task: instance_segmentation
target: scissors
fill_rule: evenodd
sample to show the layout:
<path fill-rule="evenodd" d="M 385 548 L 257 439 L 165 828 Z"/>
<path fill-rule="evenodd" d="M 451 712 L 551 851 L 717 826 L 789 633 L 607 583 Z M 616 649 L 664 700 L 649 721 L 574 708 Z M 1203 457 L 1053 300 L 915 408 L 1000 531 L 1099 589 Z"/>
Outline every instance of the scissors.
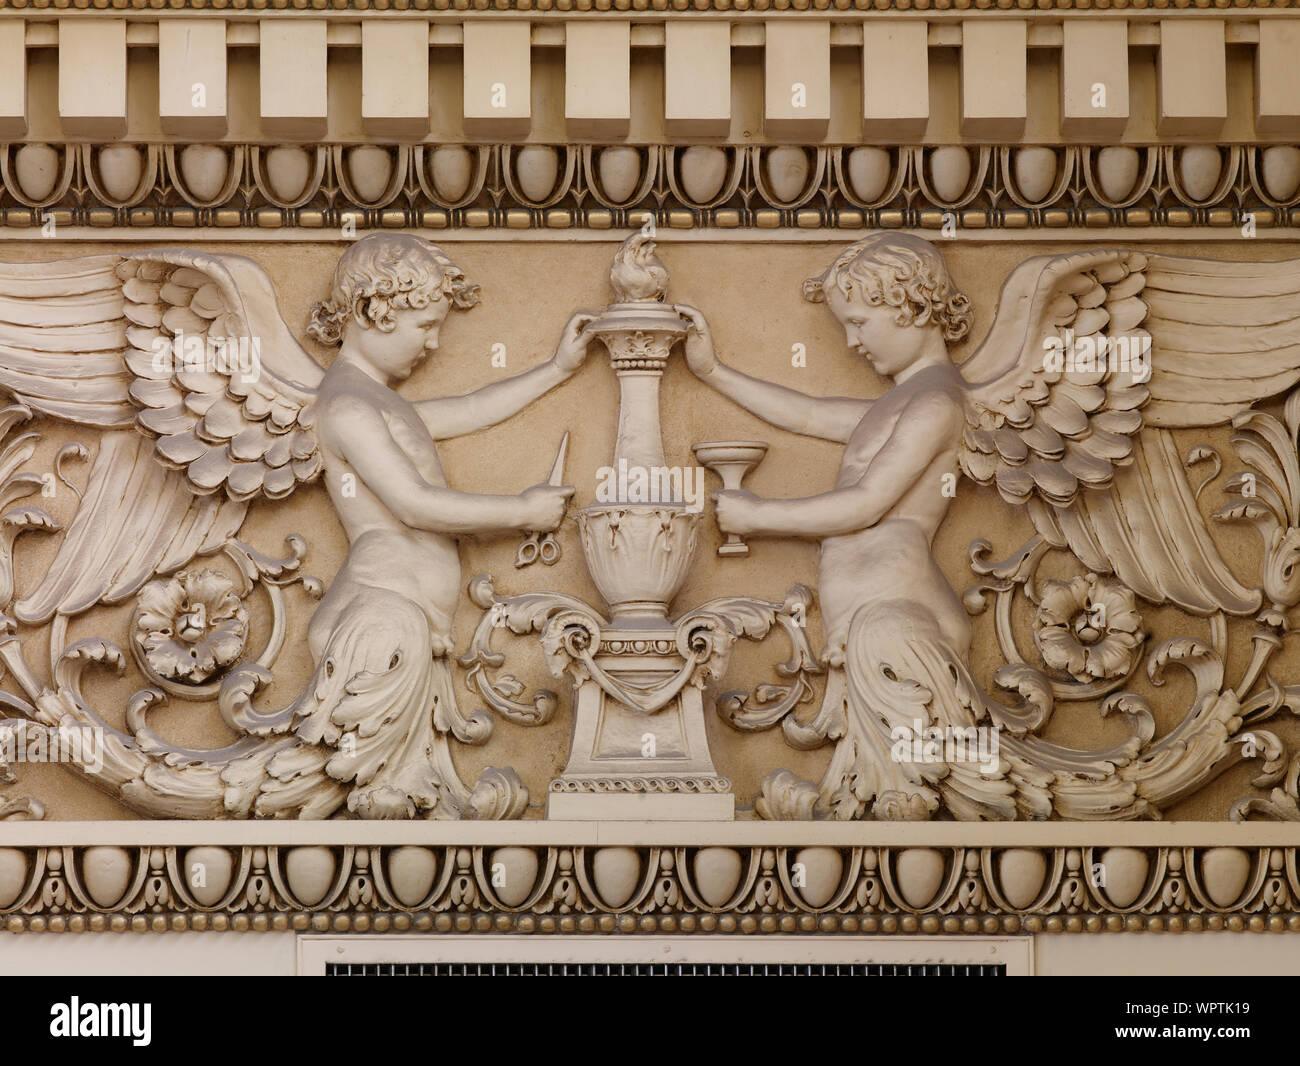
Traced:
<path fill-rule="evenodd" d="M 539 560 L 545 565 L 550 566 L 557 562 L 561 555 L 561 547 L 553 532 L 534 532 L 529 533 L 518 549 L 515 561 L 515 568 L 523 568 Z M 567 430 L 561 440 L 548 482 L 552 486 L 563 485 L 563 471 L 569 437 Z"/>

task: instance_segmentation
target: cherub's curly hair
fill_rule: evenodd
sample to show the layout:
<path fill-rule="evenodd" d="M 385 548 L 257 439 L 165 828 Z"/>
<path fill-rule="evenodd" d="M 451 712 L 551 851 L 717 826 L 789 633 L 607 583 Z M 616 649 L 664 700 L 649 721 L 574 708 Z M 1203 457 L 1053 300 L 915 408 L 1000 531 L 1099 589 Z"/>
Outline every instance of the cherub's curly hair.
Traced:
<path fill-rule="evenodd" d="M 969 299 L 954 287 L 941 256 L 929 242 L 911 235 L 880 233 L 857 242 L 845 249 L 822 275 L 806 280 L 803 286 L 804 297 L 812 302 L 824 302 L 828 286 L 833 286 L 847 298 L 858 295 L 872 305 L 884 305 L 898 309 L 895 318 L 899 325 L 938 326 L 947 341 L 958 341 L 970 332 L 973 317 Z"/>
<path fill-rule="evenodd" d="M 447 298 L 454 308 L 469 309 L 479 300 L 479 286 L 466 282 L 464 272 L 437 246 L 421 238 L 402 234 L 376 234 L 360 239 L 341 256 L 335 270 L 329 299 L 313 307 L 307 333 L 325 345 L 339 345 L 347 321 L 352 320 L 387 333 L 395 328 L 394 311 L 407 308 L 420 309 Z"/>

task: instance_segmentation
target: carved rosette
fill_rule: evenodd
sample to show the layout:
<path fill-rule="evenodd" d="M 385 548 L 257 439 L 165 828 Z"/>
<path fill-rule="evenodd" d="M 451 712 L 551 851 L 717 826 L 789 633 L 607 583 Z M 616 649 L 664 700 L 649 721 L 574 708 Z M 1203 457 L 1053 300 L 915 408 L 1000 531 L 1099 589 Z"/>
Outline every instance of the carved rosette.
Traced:
<path fill-rule="evenodd" d="M 1045 581 L 1032 635 L 1046 665 L 1083 683 L 1126 676 L 1131 670 L 1146 636 L 1133 593 L 1119 581 L 1090 573 L 1067 582 Z"/>
<path fill-rule="evenodd" d="M 201 571 L 182 571 L 170 579 L 150 582 L 140 590 L 133 628 L 133 638 L 137 650 L 154 673 L 170 680 L 193 684 L 205 681 L 215 673 L 233 664 L 244 651 L 248 633 L 248 614 L 234 583 L 226 574 L 206 568 Z"/>

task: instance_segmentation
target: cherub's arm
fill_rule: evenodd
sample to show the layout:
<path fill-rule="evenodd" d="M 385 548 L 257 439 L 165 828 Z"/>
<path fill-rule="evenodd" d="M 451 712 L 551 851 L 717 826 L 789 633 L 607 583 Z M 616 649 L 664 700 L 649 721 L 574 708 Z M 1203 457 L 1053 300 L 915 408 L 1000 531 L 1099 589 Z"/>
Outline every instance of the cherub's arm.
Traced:
<path fill-rule="evenodd" d="M 871 401 L 850 398 L 816 397 L 747 375 L 724 364 L 717 358 L 707 322 L 698 310 L 679 304 L 678 309 L 691 324 L 686 343 L 687 363 L 699 379 L 770 424 L 798 434 L 846 443 L 871 406 Z"/>
<path fill-rule="evenodd" d="M 582 331 L 595 317 L 582 311 L 570 317 L 563 332 L 554 358 L 541 366 L 460 396 L 443 397 L 417 402 L 414 407 L 435 440 L 455 437 L 494 425 L 513 415 L 548 391 L 569 378 L 581 366 L 588 341 Z"/>
<path fill-rule="evenodd" d="M 463 395 L 435 398 L 414 403 L 414 407 L 436 441 L 455 437 L 494 425 L 514 414 L 552 388 L 566 380 L 571 375 L 560 370 L 553 360 L 530 370 Z"/>
<path fill-rule="evenodd" d="M 810 396 L 801 392 L 747 375 L 719 362 L 710 374 L 701 376 L 701 380 L 762 419 L 780 428 L 802 435 L 846 443 L 870 407 L 870 401 L 847 398 Z"/>
<path fill-rule="evenodd" d="M 870 528 L 887 515 L 945 449 L 950 448 L 961 417 L 960 409 L 948 398 L 934 393 L 914 399 L 903 411 L 889 440 L 872 460 L 863 476 L 853 485 L 809 497 L 789 499 L 761 499 L 744 492 L 719 492 L 715 499 L 718 524 L 723 531 L 742 534 L 820 538 L 842 535 Z"/>
<path fill-rule="evenodd" d="M 394 442 L 381 413 L 365 402 L 350 400 L 338 402 L 330 413 L 342 458 L 351 465 L 368 490 L 374 493 L 401 523 L 412 528 L 453 535 L 554 529 L 562 518 L 567 498 L 574 491 L 571 487 L 533 486 L 517 496 L 466 493 L 431 484 L 424 479 L 404 451 Z"/>

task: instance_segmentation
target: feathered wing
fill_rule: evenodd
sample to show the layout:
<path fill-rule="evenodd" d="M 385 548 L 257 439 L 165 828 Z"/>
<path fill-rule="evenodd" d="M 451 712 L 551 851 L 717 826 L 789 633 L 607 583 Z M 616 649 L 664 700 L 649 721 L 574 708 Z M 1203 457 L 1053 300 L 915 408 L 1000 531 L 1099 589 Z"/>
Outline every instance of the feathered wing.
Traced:
<path fill-rule="evenodd" d="M 1208 533 L 1170 430 L 1224 424 L 1256 402 L 1289 389 L 1300 380 L 1300 260 L 1263 264 L 1242 264 L 1113 250 L 1031 259 L 1015 270 L 1004 287 L 996 320 L 981 347 L 960 369 L 970 383 L 967 427 L 959 456 L 964 471 L 977 482 L 996 485 L 1007 502 L 1027 505 L 1036 529 L 1052 545 L 1070 550 L 1093 571 L 1114 574 L 1155 605 L 1170 602 L 1194 613 L 1252 613 L 1261 596 L 1235 579 Z M 1139 370 L 1115 368 L 1113 359 L 1100 370 L 1063 372 L 1044 359 L 1053 336 L 1070 352 L 1068 329 L 1075 338 L 1110 339 L 1112 355 L 1124 350 L 1113 342 L 1126 337 L 1130 356 L 1149 336 L 1149 381 Z"/>
<path fill-rule="evenodd" d="M 243 257 L 163 250 L 34 264 L 0 264 L 0 390 L 54 419 L 105 428 L 81 505 L 41 585 L 14 606 L 19 620 L 34 624 L 128 598 L 151 576 L 180 568 L 196 555 L 215 550 L 241 526 L 249 500 L 257 496 L 279 498 L 318 476 L 322 462 L 312 428 L 312 400 L 323 371 L 295 340 L 281 318 L 269 278 L 258 265 Z"/>

